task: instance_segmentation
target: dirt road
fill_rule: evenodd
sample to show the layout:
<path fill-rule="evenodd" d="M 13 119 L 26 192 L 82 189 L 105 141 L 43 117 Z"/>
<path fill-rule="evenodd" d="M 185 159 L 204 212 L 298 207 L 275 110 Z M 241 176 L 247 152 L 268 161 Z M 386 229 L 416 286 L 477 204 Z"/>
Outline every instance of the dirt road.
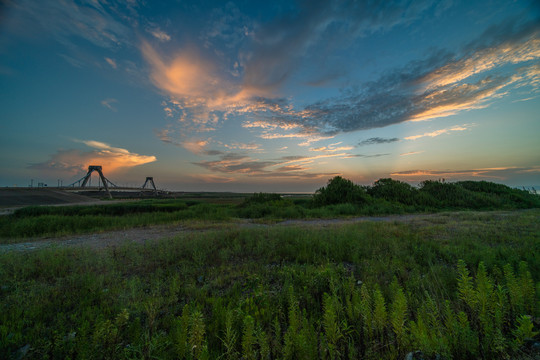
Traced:
<path fill-rule="evenodd" d="M 332 219 L 288 220 L 269 224 L 248 220 L 240 220 L 221 223 L 212 223 L 207 226 L 188 227 L 184 225 L 160 225 L 138 228 L 133 228 L 122 230 L 106 231 L 98 233 L 52 237 L 28 238 L 27 241 L 11 244 L 0 244 L 0 251 L 29 251 L 47 248 L 78 246 L 86 246 L 96 249 L 118 246 L 129 242 L 142 243 L 163 239 L 172 238 L 179 235 L 194 232 L 216 231 L 240 228 L 259 228 L 285 226 L 330 226 L 363 222 L 409 222 L 422 223 L 444 222 L 454 218 L 457 213 L 440 213 L 438 214 L 418 214 L 346 218 Z M 504 212 L 496 212 L 502 216 L 509 215 Z"/>

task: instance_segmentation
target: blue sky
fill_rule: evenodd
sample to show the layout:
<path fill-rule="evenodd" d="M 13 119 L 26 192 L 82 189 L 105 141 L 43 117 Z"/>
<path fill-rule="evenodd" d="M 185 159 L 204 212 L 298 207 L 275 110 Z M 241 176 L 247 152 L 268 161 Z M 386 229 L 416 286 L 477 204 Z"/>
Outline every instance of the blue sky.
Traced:
<path fill-rule="evenodd" d="M 415 184 L 429 178 L 488 180 L 515 186 L 540 186 L 540 7 L 536 1 L 229 1 L 59 1 L 7 0 L 0 5 L 0 146 L 1 186 L 28 186 L 31 181 L 68 184 L 83 176 L 89 165 L 102 165 L 107 178 L 120 185 L 142 185 L 146 176 L 153 176 L 158 187 L 177 190 L 244 191 L 313 191 L 337 174 L 367 185 L 385 176 Z"/>

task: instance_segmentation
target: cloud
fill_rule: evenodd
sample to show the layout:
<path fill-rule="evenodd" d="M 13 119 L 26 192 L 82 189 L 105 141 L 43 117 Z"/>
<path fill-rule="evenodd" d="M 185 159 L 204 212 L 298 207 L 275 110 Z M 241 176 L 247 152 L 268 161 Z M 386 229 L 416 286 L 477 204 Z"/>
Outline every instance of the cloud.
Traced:
<path fill-rule="evenodd" d="M 413 152 L 401 153 L 400 156 L 407 156 L 419 154 L 424 152 L 422 151 L 415 151 Z"/>
<path fill-rule="evenodd" d="M 477 178 L 496 179 L 503 180 L 515 175 L 516 174 L 531 173 L 540 172 L 540 166 L 524 167 L 519 167 L 512 166 L 508 167 L 499 167 L 485 168 L 469 169 L 447 170 L 411 170 L 394 172 L 389 175 L 395 177 L 400 177 L 413 180 L 424 180 L 427 178 L 437 178 L 458 179 Z"/>
<path fill-rule="evenodd" d="M 101 104 L 105 107 L 115 112 L 118 110 L 111 104 L 117 103 L 119 101 L 113 98 L 109 98 L 101 101 Z"/>
<path fill-rule="evenodd" d="M 286 165 L 288 166 L 283 166 L 279 168 L 276 169 L 276 170 L 281 172 L 296 171 L 301 171 L 306 170 L 306 168 L 302 166 L 298 165 Z"/>
<path fill-rule="evenodd" d="M 202 153 L 205 155 L 213 156 L 220 155 L 224 155 L 225 153 L 221 151 L 217 150 L 206 150 Z"/>
<path fill-rule="evenodd" d="M 241 150 L 260 151 L 261 149 L 261 145 L 259 144 L 251 143 L 247 144 L 243 143 L 234 142 L 230 144 L 224 144 L 224 145 L 227 149 L 236 150 Z"/>
<path fill-rule="evenodd" d="M 250 49 L 243 62 L 244 74 L 244 82 L 247 87 L 273 92 L 289 80 L 300 66 L 310 66 L 301 60 L 307 57 L 316 62 L 321 56 L 309 56 L 328 53 L 337 48 L 345 48 L 355 39 L 371 33 L 387 31 L 398 25 L 408 23 L 417 18 L 433 7 L 434 1 L 424 1 L 413 6 L 398 5 L 394 3 L 386 5 L 379 2 L 368 3 L 368 2 L 353 3 L 349 1 L 338 3 L 321 0 L 299 2 L 298 7 L 295 11 L 261 26 L 254 34 L 254 47 Z M 318 83 L 322 79 L 335 76 L 335 69 L 330 69 L 328 73 L 321 74 L 321 68 L 324 73 L 328 67 L 324 66 L 317 66 L 317 79 L 311 79 L 307 81 Z M 319 63 L 314 65 L 323 65 Z"/>
<path fill-rule="evenodd" d="M 347 158 L 373 158 L 385 156 L 391 155 L 388 153 L 381 153 L 379 154 L 368 154 L 370 155 L 362 154 L 352 154 L 345 157 Z"/>
<path fill-rule="evenodd" d="M 223 155 L 222 155 L 220 160 L 211 161 L 195 162 L 195 164 L 215 172 L 245 174 L 250 174 L 262 172 L 266 167 L 276 164 L 271 161 L 263 161 L 251 159 L 249 156 L 235 153 L 228 153 Z"/>
<path fill-rule="evenodd" d="M 283 107 L 281 113 L 275 112 L 268 118 L 268 122 L 301 126 L 301 132 L 315 132 L 322 135 L 334 135 L 339 133 L 383 127 L 407 121 L 418 121 L 450 116 L 465 111 L 486 108 L 494 101 L 504 96 L 512 89 L 527 87 L 537 89 L 540 85 L 540 67 L 537 62 L 540 58 L 540 25 L 528 24 L 492 41 L 489 46 L 479 45 L 467 48 L 465 53 L 460 56 L 446 52 L 437 52 L 425 60 L 412 62 L 403 68 L 389 72 L 373 82 L 365 84 L 357 89 L 352 88 L 341 96 L 318 101 L 307 106 L 301 111 L 293 111 Z"/>
<path fill-rule="evenodd" d="M 355 147 L 351 146 L 335 146 L 341 144 L 341 142 L 336 144 L 332 144 L 328 146 L 324 146 L 316 148 L 310 148 L 310 151 L 319 152 L 325 152 L 329 153 L 346 151 L 351 150 Z"/>
<path fill-rule="evenodd" d="M 358 142 L 358 146 L 362 146 L 378 144 L 383 144 L 397 142 L 401 140 L 398 138 L 388 138 L 374 137 L 364 140 L 362 140 L 359 144 Z"/>
<path fill-rule="evenodd" d="M 523 102 L 532 100 L 537 98 L 540 96 L 531 96 L 533 97 L 529 97 L 525 98 L 512 101 L 513 103 L 518 102 Z"/>
<path fill-rule="evenodd" d="M 460 126 L 456 126 L 449 128 L 442 129 L 431 132 L 410 136 L 403 138 L 406 140 L 416 140 L 420 138 L 427 137 L 435 137 L 452 132 L 459 131 L 464 131 L 468 129 L 471 125 L 462 125 Z"/>
<path fill-rule="evenodd" d="M 115 60 L 107 57 L 105 59 L 106 61 L 112 68 L 117 69 L 117 64 Z"/>
<path fill-rule="evenodd" d="M 168 129 L 163 129 L 161 130 L 156 130 L 155 133 L 158 138 L 165 143 L 176 144 L 174 139 L 170 136 L 173 131 L 174 130 Z"/>
<path fill-rule="evenodd" d="M 435 1 L 425 1 L 414 6 L 381 6 L 377 4 L 353 4 L 348 1 L 340 4 L 319 0 L 295 4 L 296 11 L 285 11 L 267 22 L 257 22 L 244 15 L 235 4 L 230 3 L 209 12 L 209 19 L 199 38 L 202 43 L 185 46 L 172 55 L 164 55 L 144 40 L 139 48 L 150 67 L 151 82 L 171 100 L 165 106 L 167 117 L 176 112 L 179 121 L 176 125 L 184 132 L 212 131 L 219 128 L 220 124 L 233 116 L 248 118 L 244 125 L 256 129 L 256 125 L 273 124 L 263 129 L 260 137 L 264 139 L 295 138 L 306 139 L 300 144 L 307 147 L 313 142 L 332 137 L 331 131 L 321 118 L 322 112 L 314 107 L 301 110 L 295 110 L 290 98 L 280 97 L 281 87 L 296 73 L 319 58 L 318 54 L 327 53 L 335 48 L 347 48 L 353 40 L 373 32 L 386 31 L 396 26 L 409 23 L 434 7 Z M 306 84 L 328 82 L 346 72 L 333 70 L 329 73 L 319 71 L 329 66 L 318 66 L 316 79 L 305 79 Z"/>
<path fill-rule="evenodd" d="M 212 97 L 219 95 L 222 84 L 215 70 L 215 66 L 210 62 L 203 59 L 201 55 L 197 53 L 196 49 L 186 49 L 172 59 L 166 59 L 159 55 L 148 42 L 142 42 L 141 49 L 143 55 L 151 67 L 151 79 L 156 86 L 169 94 L 177 97 L 181 99 L 189 97 L 192 105 L 197 105 L 208 100 Z"/>
<path fill-rule="evenodd" d="M 315 178 L 331 176 L 334 173 L 319 173 L 309 172 L 310 168 L 305 165 L 314 163 L 317 160 L 329 158 L 345 159 L 350 157 L 350 154 L 345 153 L 333 154 L 324 154 L 313 156 L 286 156 L 276 159 L 269 159 L 263 160 L 259 159 L 255 159 L 246 154 L 238 153 L 227 153 L 221 154 L 218 160 L 196 162 L 192 163 L 214 172 L 229 174 L 236 177 L 241 176 L 274 178 L 277 177 Z"/>
<path fill-rule="evenodd" d="M 191 152 L 195 154 L 200 154 L 204 153 L 205 148 L 209 143 L 209 139 L 204 140 L 200 139 L 188 139 L 183 141 L 182 140 L 181 144 L 184 148 Z"/>
<path fill-rule="evenodd" d="M 162 42 L 167 42 L 171 40 L 171 36 L 166 33 L 158 28 L 154 28 L 152 29 L 148 29 L 147 31 L 153 36 L 157 39 Z"/>
<path fill-rule="evenodd" d="M 156 161 L 156 156 L 148 156 L 130 152 L 126 149 L 113 147 L 105 143 L 93 140 L 73 140 L 83 144 L 95 150 L 89 151 L 84 151 L 76 149 L 60 150 L 51 156 L 50 160 L 42 163 L 32 164 L 28 168 L 48 172 L 52 174 L 62 173 L 72 175 L 76 175 L 86 171 L 89 165 L 99 165 L 103 166 L 103 170 L 106 174 L 115 172 L 120 169 L 132 167 Z"/>
<path fill-rule="evenodd" d="M 25 26 L 30 29 L 35 29 L 39 26 L 39 30 L 51 33 L 61 43 L 71 48 L 78 48 L 77 42 L 74 37 L 82 38 L 99 47 L 110 49 L 118 48 L 131 43 L 132 32 L 129 26 L 120 20 L 122 18 L 131 20 L 127 14 L 133 14 L 133 6 L 127 2 L 125 3 L 111 4 L 107 2 L 91 1 L 83 1 L 79 3 L 74 1 L 57 1 L 49 2 L 25 0 L 8 3 L 15 11 L 22 15 L 20 19 L 26 19 Z"/>
<path fill-rule="evenodd" d="M 168 99 L 162 107 L 179 134 L 195 138 L 197 133 L 219 130 L 230 118 L 242 121 L 242 126 L 254 132 L 262 139 L 301 139 L 299 145 L 303 146 L 344 133 L 383 127 L 408 121 L 424 121 L 487 107 L 516 88 L 540 90 L 540 27 L 537 22 L 524 23 L 518 19 L 503 32 L 493 30 L 488 31 L 456 53 L 435 50 L 427 57 L 387 71 L 376 80 L 342 89 L 339 96 L 323 99 L 304 105 L 296 104 L 294 98 L 282 95 L 293 78 L 295 83 L 312 84 L 341 76 L 335 72 L 336 66 L 316 63 L 321 54 L 333 54 L 365 36 L 403 26 L 425 16 L 439 16 L 446 7 L 434 1 L 425 1 L 408 4 L 354 3 L 347 1 L 337 3 L 318 0 L 296 4 L 295 12 L 288 11 L 266 22 L 257 22 L 248 18 L 232 3 L 211 11 L 197 41 L 181 47 L 175 53 L 166 54 L 145 40 L 138 46 L 150 69 L 150 80 Z M 382 137 L 362 141 L 359 146 L 387 143 Z M 324 71 L 311 71 L 310 66 Z M 148 28 L 158 31 L 158 26 Z"/>

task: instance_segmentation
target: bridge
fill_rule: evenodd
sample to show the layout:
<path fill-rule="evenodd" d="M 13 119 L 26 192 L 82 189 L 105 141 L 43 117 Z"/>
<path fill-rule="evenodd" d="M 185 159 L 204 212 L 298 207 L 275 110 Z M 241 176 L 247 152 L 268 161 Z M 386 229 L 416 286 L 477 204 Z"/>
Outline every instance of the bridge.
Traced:
<path fill-rule="evenodd" d="M 114 189 L 116 191 L 151 191 L 157 195 L 160 191 L 156 188 L 153 177 L 146 177 L 144 184 L 140 187 L 124 187 L 118 186 L 104 176 L 102 166 L 98 165 L 90 165 L 86 174 L 81 178 L 77 180 L 63 189 L 73 191 L 79 191 L 96 190 L 100 191 L 104 189 L 110 198 L 112 199 L 112 195 L 110 189 Z M 94 187 L 90 187 L 91 180 L 91 176 L 93 172 L 98 172 L 98 186 Z"/>

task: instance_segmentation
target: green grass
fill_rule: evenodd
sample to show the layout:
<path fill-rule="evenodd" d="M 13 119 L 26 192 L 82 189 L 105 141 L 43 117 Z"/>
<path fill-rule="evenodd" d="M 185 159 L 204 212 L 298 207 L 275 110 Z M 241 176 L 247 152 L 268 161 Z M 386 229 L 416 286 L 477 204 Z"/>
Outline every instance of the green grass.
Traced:
<path fill-rule="evenodd" d="M 24 238 L 42 236 L 55 236 L 102 231 L 197 220 L 202 221 L 225 221 L 239 219 L 262 219 L 269 221 L 292 219 L 334 218 L 338 217 L 363 216 L 465 210 L 523 209 L 540 207 L 540 197 L 502 185 L 483 182 L 467 182 L 452 184 L 427 181 L 421 189 L 414 189 L 410 185 L 387 179 L 381 179 L 379 184 L 368 189 L 359 202 L 334 203 L 323 205 L 317 200 L 318 192 L 313 198 L 299 197 L 282 197 L 277 194 L 267 194 L 261 193 L 242 199 L 236 194 L 226 197 L 209 197 L 161 200 L 143 200 L 114 204 L 82 206 L 34 206 L 19 209 L 9 216 L 0 216 L 0 243 L 24 241 Z M 359 192 L 365 191 L 359 187 L 350 183 Z M 338 195 L 331 199 L 339 199 Z"/>
<path fill-rule="evenodd" d="M 40 359 L 72 358 L 257 359 L 368 358 L 403 359 L 408 352 L 420 350 L 429 358 L 532 358 L 527 338 L 538 338 L 538 327 L 529 317 L 539 317 L 540 263 L 540 210 L 530 210 L 507 213 L 446 213 L 409 223 L 369 222 L 328 227 L 274 227 L 251 229 L 229 226 L 226 230 L 184 234 L 175 238 L 141 245 L 133 244 L 102 250 L 61 247 L 30 252 L 0 253 L 0 357 Z"/>

